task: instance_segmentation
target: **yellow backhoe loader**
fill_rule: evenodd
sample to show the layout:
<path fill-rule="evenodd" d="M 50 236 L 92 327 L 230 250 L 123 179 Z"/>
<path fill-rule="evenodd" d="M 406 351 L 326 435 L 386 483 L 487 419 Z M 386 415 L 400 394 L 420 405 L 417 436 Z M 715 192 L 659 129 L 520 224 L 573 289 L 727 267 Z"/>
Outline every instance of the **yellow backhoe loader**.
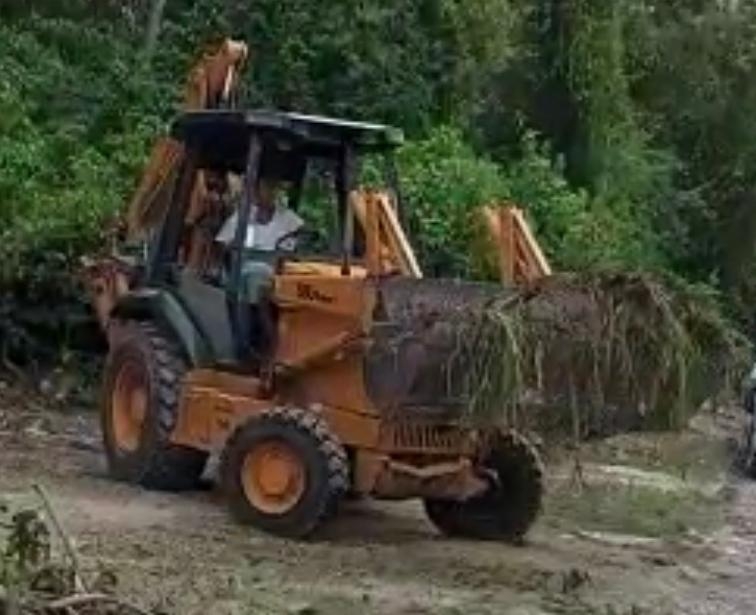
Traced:
<path fill-rule="evenodd" d="M 130 263 L 111 255 L 89 265 L 87 275 L 97 311 L 111 345 L 103 378 L 102 430 L 111 474 L 119 479 L 158 489 L 182 489 L 194 487 L 210 454 L 220 453 L 220 481 L 232 511 L 242 521 L 280 536 L 305 537 L 337 512 L 339 502 L 348 492 L 384 499 L 422 498 L 430 521 L 447 535 L 521 541 L 540 511 L 544 475 L 538 453 L 523 436 L 504 424 L 470 427 L 460 420 L 469 401 L 447 366 L 452 350 L 436 296 L 467 309 L 495 294 L 518 292 L 511 287 L 425 279 L 401 222 L 405 213 L 395 172 L 386 172 L 384 191 L 365 191 L 357 185 L 359 163 L 365 156 L 384 157 L 389 170 L 403 134 L 387 126 L 290 113 L 223 108 L 247 51 L 243 45 L 229 41 L 207 62 L 220 69 L 206 87 L 172 123 L 170 138 L 157 147 L 129 211 L 130 230 L 147 238 L 146 258 Z M 245 243 L 257 188 L 263 180 L 289 186 L 288 207 L 299 209 L 304 185 L 312 174 L 328 179 L 335 220 L 328 249 L 309 247 L 308 231 L 297 231 L 295 251 L 280 240 L 273 251 L 256 250 Z M 496 243 L 503 247 L 502 280 L 527 281 L 549 273 L 548 265 L 517 209 L 493 208 L 483 212 Z M 238 224 L 233 240 L 225 248 L 213 244 L 220 223 L 229 212 L 231 181 L 207 182 L 207 178 L 241 177 L 242 192 L 235 208 Z"/>

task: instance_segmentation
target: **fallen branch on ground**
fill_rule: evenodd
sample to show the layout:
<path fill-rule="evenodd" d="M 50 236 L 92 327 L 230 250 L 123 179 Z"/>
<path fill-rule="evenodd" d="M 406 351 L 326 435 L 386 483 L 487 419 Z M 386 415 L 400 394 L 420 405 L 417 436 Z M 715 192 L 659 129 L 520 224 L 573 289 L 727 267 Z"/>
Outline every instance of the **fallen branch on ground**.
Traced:
<path fill-rule="evenodd" d="M 9 521 L 0 523 L 7 532 L 5 544 L 0 547 L 0 613 L 16 615 L 153 615 L 150 611 L 108 592 L 108 588 L 115 586 L 116 580 L 111 571 L 103 573 L 110 579 L 103 585 L 103 575 L 89 582 L 85 579 L 80 559 L 72 539 L 65 529 L 46 490 L 40 485 L 34 484 L 33 490 L 39 498 L 44 515 L 34 508 L 15 511 L 3 510 L 4 516 L 9 517 Z M 50 530 L 60 545 L 62 553 L 62 562 L 55 560 Z"/>

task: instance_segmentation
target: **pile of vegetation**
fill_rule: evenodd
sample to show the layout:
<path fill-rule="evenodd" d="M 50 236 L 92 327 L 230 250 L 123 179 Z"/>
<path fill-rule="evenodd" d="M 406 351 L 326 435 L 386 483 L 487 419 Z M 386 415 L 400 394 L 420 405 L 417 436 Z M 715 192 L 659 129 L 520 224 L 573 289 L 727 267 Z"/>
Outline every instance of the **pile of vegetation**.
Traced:
<path fill-rule="evenodd" d="M 376 326 L 366 362 L 369 394 L 384 411 L 451 412 L 471 426 L 499 425 L 537 433 L 550 439 L 580 441 L 633 431 L 681 429 L 705 403 L 715 408 L 735 391 L 748 364 L 750 343 L 724 316 L 710 289 L 650 274 L 607 272 L 554 275 L 523 287 L 503 287 L 497 284 L 442 280 L 386 280 L 381 287 L 381 303 L 386 315 L 385 324 Z"/>
<path fill-rule="evenodd" d="M 738 384 L 749 359 L 749 342 L 722 317 L 720 309 L 707 290 L 648 275 L 616 273 L 553 276 L 518 295 L 491 299 L 475 310 L 466 309 L 456 316 L 458 350 L 452 355 L 453 367 L 463 368 L 467 397 L 471 398 L 467 419 L 474 423 L 500 422 L 533 429 L 541 433 L 582 439 L 612 435 L 638 429 L 677 429 L 683 427 L 691 416 L 706 401 L 717 404 L 717 395 L 726 395 Z"/>

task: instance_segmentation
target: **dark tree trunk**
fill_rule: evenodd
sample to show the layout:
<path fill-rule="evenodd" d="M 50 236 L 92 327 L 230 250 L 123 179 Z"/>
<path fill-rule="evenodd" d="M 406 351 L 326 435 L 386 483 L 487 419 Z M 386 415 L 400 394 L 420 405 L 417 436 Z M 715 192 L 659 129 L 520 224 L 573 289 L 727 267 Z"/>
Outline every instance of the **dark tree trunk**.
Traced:
<path fill-rule="evenodd" d="M 146 64 L 150 62 L 156 50 L 164 12 L 167 0 L 152 0 L 149 15 L 149 19 L 145 36 L 143 53 Z"/>

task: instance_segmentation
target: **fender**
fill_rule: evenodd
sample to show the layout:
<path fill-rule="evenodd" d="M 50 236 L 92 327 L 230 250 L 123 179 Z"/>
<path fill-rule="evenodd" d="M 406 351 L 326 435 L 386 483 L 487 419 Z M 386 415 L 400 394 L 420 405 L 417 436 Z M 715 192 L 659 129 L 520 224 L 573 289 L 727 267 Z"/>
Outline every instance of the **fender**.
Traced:
<path fill-rule="evenodd" d="M 213 362 L 211 347 L 208 341 L 177 298 L 167 290 L 151 288 L 145 288 L 129 292 L 121 297 L 111 313 L 111 319 L 127 319 L 141 321 L 151 320 L 157 323 L 171 333 L 180 346 L 193 367 L 207 365 Z"/>

